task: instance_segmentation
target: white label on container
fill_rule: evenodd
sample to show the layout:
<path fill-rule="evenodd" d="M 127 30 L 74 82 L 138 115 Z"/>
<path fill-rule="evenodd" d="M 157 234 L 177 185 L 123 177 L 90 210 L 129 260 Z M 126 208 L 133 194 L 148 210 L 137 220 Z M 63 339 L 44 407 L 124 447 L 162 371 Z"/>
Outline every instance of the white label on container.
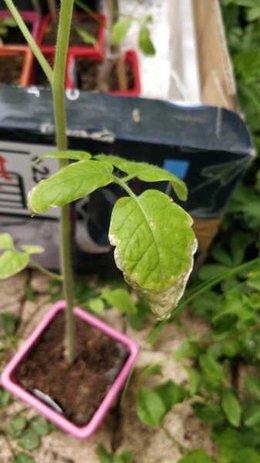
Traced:
<path fill-rule="evenodd" d="M 30 190 L 41 180 L 46 178 L 57 170 L 57 161 L 54 159 L 44 159 L 35 165 L 36 158 L 41 155 L 55 150 L 54 146 L 20 143 L 4 142 L 0 141 L 0 213 L 7 214 L 11 214 L 25 216 L 29 216 L 27 205 L 27 196 Z M 40 216 L 48 218 L 57 218 L 59 213 L 57 209 L 52 208 L 45 214 Z"/>

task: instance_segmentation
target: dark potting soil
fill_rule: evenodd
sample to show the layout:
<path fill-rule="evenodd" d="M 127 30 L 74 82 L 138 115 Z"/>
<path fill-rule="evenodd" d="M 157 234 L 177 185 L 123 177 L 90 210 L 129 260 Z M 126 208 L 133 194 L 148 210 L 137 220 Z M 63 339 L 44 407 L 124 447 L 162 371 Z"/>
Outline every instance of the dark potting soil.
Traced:
<path fill-rule="evenodd" d="M 120 371 L 128 356 L 127 350 L 121 343 L 117 342 L 97 329 L 76 318 L 76 360 L 71 366 L 64 359 L 63 354 L 64 350 L 63 345 L 64 325 L 65 321 L 64 313 L 59 313 L 41 338 L 39 342 L 17 369 L 14 379 L 27 390 L 39 398 L 39 391 L 47 396 L 58 405 L 68 419 L 78 426 L 86 425 L 98 407 Z"/>
<path fill-rule="evenodd" d="M 36 59 L 34 61 L 33 80 L 33 84 L 40 87 L 46 87 L 50 85 L 48 80 L 46 76 L 41 67 Z M 53 67 L 54 57 L 52 56 L 45 56 L 45 57 L 51 66 L 52 67 Z"/>
<path fill-rule="evenodd" d="M 73 21 L 71 30 L 70 39 L 70 45 L 74 45 L 83 46 L 83 45 L 88 46 L 80 36 L 77 31 L 77 27 L 87 32 L 92 35 L 97 40 L 100 27 L 100 22 L 92 18 L 84 17 L 80 18 L 80 17 Z M 43 45 L 56 45 L 57 29 L 57 23 L 50 22 L 43 39 Z"/>
<path fill-rule="evenodd" d="M 100 67 L 104 63 L 96 62 L 96 61 L 83 58 L 77 58 L 76 61 L 76 72 L 77 86 L 80 90 L 91 91 L 98 91 L 98 79 Z M 108 81 L 108 91 L 119 91 L 119 85 L 116 67 L 115 63 L 111 70 Z M 134 86 L 134 77 L 132 68 L 130 64 L 126 62 L 126 70 L 128 85 L 128 90 L 131 90 Z"/>
<path fill-rule="evenodd" d="M 8 27 L 7 30 L 7 34 L 2 35 L 1 38 L 4 44 L 13 45 L 22 45 L 27 44 L 26 40 L 24 39 L 23 35 L 18 27 Z M 31 33 L 32 27 L 31 23 L 26 23 L 27 26 Z M 1 27 L 1 19 L 0 21 L 0 29 Z M 3 23 L 3 27 L 5 27 L 4 25 Z"/>
<path fill-rule="evenodd" d="M 19 85 L 19 83 L 24 62 L 24 54 L 20 54 L 22 55 L 6 56 L 0 56 L 0 83 L 11 84 Z"/>

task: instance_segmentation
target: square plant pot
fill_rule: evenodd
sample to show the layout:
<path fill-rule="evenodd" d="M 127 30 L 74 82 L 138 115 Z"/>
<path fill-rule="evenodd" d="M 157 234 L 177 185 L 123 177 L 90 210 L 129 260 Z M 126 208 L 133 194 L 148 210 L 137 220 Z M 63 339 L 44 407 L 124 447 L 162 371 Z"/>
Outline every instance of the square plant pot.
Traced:
<path fill-rule="evenodd" d="M 96 21 L 93 20 L 93 18 L 85 13 L 78 13 L 77 17 L 83 22 L 85 20 L 95 24 L 95 29 L 94 34 L 96 38 L 96 44 L 90 44 L 84 43 L 81 39 L 80 35 L 74 32 L 73 21 L 72 22 L 72 29 L 70 43 L 70 50 L 76 51 L 82 50 L 90 56 L 97 57 L 103 57 L 105 53 L 104 42 L 105 38 L 106 22 L 106 18 L 103 14 L 97 13 L 92 14 L 96 17 Z M 52 19 L 50 15 L 46 15 L 43 19 L 39 29 L 38 37 L 37 41 L 40 46 L 45 51 L 51 50 L 55 46 L 56 40 L 56 30 L 52 31 Z M 86 25 L 86 31 L 88 30 Z"/>
<path fill-rule="evenodd" d="M 18 47 L 6 46 L 4 47 L 0 47 L 0 83 L 16 85 L 21 86 L 28 86 L 30 81 L 33 58 L 31 51 L 26 47 Z"/>
<path fill-rule="evenodd" d="M 110 386 L 105 388 L 100 402 L 94 411 L 93 407 L 86 423 L 79 425 L 66 417 L 66 413 L 57 404 L 57 397 L 55 402 L 47 395 L 35 388 L 32 390 L 21 386 L 20 373 L 26 369 L 26 362 L 30 362 L 37 350 L 44 358 L 43 362 L 44 368 L 51 368 L 45 355 L 46 344 L 43 343 L 53 341 L 55 356 L 57 353 L 56 340 L 53 340 L 51 329 L 56 335 L 57 329 L 57 323 L 63 323 L 63 318 L 59 320 L 59 317 L 64 317 L 65 301 L 59 301 L 51 308 L 29 338 L 11 360 L 2 373 L 2 386 L 21 400 L 30 405 L 42 415 L 64 431 L 79 439 L 86 439 L 95 432 L 102 422 L 106 414 L 115 401 L 131 371 L 139 350 L 138 345 L 126 336 L 80 308 L 75 308 L 74 313 L 77 323 L 81 323 L 81 327 L 77 334 L 77 340 L 82 332 L 89 330 L 93 333 L 86 343 L 92 344 L 95 337 L 101 345 L 99 354 L 101 365 L 109 343 L 114 349 L 124 350 L 124 357 L 119 367 L 112 366 L 106 376 L 112 381 Z M 80 394 L 80 388 L 84 388 L 84 395 L 88 388 L 88 384 L 80 384 L 76 383 L 72 394 L 73 404 Z M 70 381 L 67 376 L 67 380 L 63 378 L 62 387 L 67 388 Z M 93 387 L 95 395 L 99 387 L 98 381 Z M 82 363 L 74 368 L 74 372 L 82 367 Z M 98 370 L 94 359 L 94 369 L 99 372 L 99 365 Z M 87 376 L 91 379 L 91 369 Z M 57 371 L 55 363 L 55 375 L 58 375 Z M 52 384 L 48 376 L 48 385 Z M 66 363 L 65 374 L 68 374 Z M 91 359 L 90 355 L 86 357 Z"/>
<path fill-rule="evenodd" d="M 14 46 L 18 47 L 19 46 L 23 47 L 27 45 L 27 43 L 22 34 L 18 27 L 9 27 L 6 36 L 1 37 L 4 45 L 0 45 L 0 47 L 5 45 L 10 46 Z M 39 16 L 37 12 L 24 11 L 20 11 L 21 15 L 28 27 L 35 40 L 37 39 L 40 24 L 40 20 Z M 0 25 L 1 27 L 1 22 L 7 19 L 12 19 L 12 15 L 8 11 L 0 10 Z"/>
<path fill-rule="evenodd" d="M 67 81 L 67 88 L 72 89 L 78 89 L 84 91 L 97 91 L 96 87 L 91 88 L 91 82 L 82 85 L 80 75 L 80 62 L 85 69 L 85 73 L 89 72 L 92 76 L 91 81 L 93 80 L 94 84 L 97 82 L 98 66 L 104 61 L 100 58 L 96 57 L 90 57 L 82 51 L 75 52 L 71 51 L 69 55 L 67 70 L 68 70 Z M 114 88 L 106 92 L 107 94 L 121 96 L 139 96 L 141 91 L 140 74 L 139 70 L 138 57 L 134 50 L 129 50 L 123 55 L 129 81 L 129 89 L 126 91 L 122 91 L 118 89 Z"/>

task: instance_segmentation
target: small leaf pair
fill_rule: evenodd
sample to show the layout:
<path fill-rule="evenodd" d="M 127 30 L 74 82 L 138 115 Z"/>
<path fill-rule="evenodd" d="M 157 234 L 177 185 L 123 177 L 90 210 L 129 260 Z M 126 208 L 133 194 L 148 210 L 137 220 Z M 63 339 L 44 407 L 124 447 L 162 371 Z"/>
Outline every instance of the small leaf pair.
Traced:
<path fill-rule="evenodd" d="M 41 246 L 31 245 L 25 245 L 21 246 L 21 250 L 17 250 L 14 245 L 13 239 L 10 234 L 4 233 L 0 233 L 0 251 L 4 251 L 0 256 L 0 280 L 8 278 L 18 273 L 22 270 L 26 268 L 29 263 L 31 254 L 39 254 L 45 251 Z"/>

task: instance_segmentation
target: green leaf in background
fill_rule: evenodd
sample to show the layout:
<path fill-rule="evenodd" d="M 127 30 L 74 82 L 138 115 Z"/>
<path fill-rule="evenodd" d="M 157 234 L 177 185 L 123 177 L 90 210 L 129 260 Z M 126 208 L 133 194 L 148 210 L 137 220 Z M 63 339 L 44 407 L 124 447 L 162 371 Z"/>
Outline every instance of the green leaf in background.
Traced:
<path fill-rule="evenodd" d="M 109 162 L 114 166 L 127 174 L 137 178 L 145 182 L 159 182 L 164 181 L 170 182 L 172 187 L 179 199 L 186 202 L 188 193 L 186 185 L 183 181 L 173 174 L 155 165 L 150 164 L 141 162 L 129 161 L 119 157 L 111 155 L 105 155 L 101 154 L 96 156 L 96 158 L 102 161 Z"/>
<path fill-rule="evenodd" d="M 202 266 L 198 273 L 199 278 L 204 281 L 214 278 L 228 271 L 228 267 L 225 266 L 221 264 L 206 264 Z"/>
<path fill-rule="evenodd" d="M 222 425 L 225 421 L 225 418 L 221 408 L 218 404 L 213 404 L 209 403 L 209 404 L 198 402 L 193 403 L 193 408 L 198 418 L 202 420 L 204 423 L 211 424 L 218 426 Z"/>
<path fill-rule="evenodd" d="M 240 403 L 232 391 L 225 391 L 223 394 L 221 405 L 224 412 L 228 420 L 233 426 L 238 427 L 240 423 L 241 419 L 241 412 L 242 412 Z"/>
<path fill-rule="evenodd" d="M 198 353 L 199 348 L 196 343 L 193 342 L 189 339 L 185 339 L 177 348 L 173 355 L 174 359 L 178 361 L 185 358 L 189 358 L 191 359 L 196 357 Z"/>
<path fill-rule="evenodd" d="M 49 434 L 50 431 L 50 427 L 48 421 L 43 418 L 44 417 L 36 416 L 30 422 L 30 427 L 37 435 L 41 437 L 46 435 Z"/>
<path fill-rule="evenodd" d="M 142 371 L 140 377 L 140 381 L 142 384 L 145 380 L 147 378 L 151 376 L 160 376 L 162 373 L 162 368 L 161 364 L 157 363 L 150 363 L 152 364 L 148 364 Z"/>
<path fill-rule="evenodd" d="M 22 432 L 23 432 L 27 425 L 27 423 L 26 419 L 21 416 L 16 416 L 18 417 L 13 418 L 10 423 L 9 435 L 14 438 L 21 436 Z"/>
<path fill-rule="evenodd" d="M 214 387 L 216 387 L 219 385 L 224 383 L 225 379 L 225 371 L 223 365 L 216 360 L 213 356 L 208 353 L 206 353 L 199 356 L 199 364 L 203 374 L 204 378 L 205 381 L 209 384 Z"/>
<path fill-rule="evenodd" d="M 252 376 L 246 376 L 245 379 L 245 387 L 252 397 L 258 401 L 260 401 L 260 379 Z"/>
<path fill-rule="evenodd" d="M 155 387 L 153 390 L 160 396 L 164 404 L 165 408 L 165 413 L 168 413 L 172 408 L 175 405 L 182 402 L 187 396 L 187 392 L 183 386 L 175 384 L 172 380 L 169 380 L 164 383 Z"/>
<path fill-rule="evenodd" d="M 77 33 L 84 43 L 90 45 L 96 45 L 96 38 L 85 29 L 77 26 L 75 29 Z"/>
<path fill-rule="evenodd" d="M 87 306 L 92 312 L 98 315 L 102 314 L 104 312 L 104 308 L 105 308 L 103 300 L 100 298 L 93 298 L 89 300 L 88 299 Z"/>
<path fill-rule="evenodd" d="M 16 455 L 13 460 L 12 463 L 35 463 L 35 461 L 32 456 L 29 455 L 25 453 L 20 453 Z"/>
<path fill-rule="evenodd" d="M 42 246 L 34 245 L 22 245 L 21 248 L 23 251 L 30 255 L 31 254 L 40 254 L 44 252 L 44 248 Z"/>
<path fill-rule="evenodd" d="M 0 389 L 0 407 L 4 407 L 9 406 L 12 402 L 12 397 L 9 392 L 1 388 Z"/>
<path fill-rule="evenodd" d="M 81 160 L 87 160 L 91 159 L 91 154 L 87 152 L 79 151 L 67 150 L 69 151 L 56 151 L 44 154 L 37 157 L 37 162 L 43 159 L 49 158 L 60 159 L 67 159 L 80 161 Z"/>
<path fill-rule="evenodd" d="M 151 36 L 150 31 L 146 25 L 147 24 L 142 24 L 139 30 L 138 43 L 140 49 L 144 54 L 145 55 L 150 56 L 154 56 L 156 52 L 155 48 L 151 39 Z"/>
<path fill-rule="evenodd" d="M 132 19 L 130 18 L 122 18 L 117 21 L 113 26 L 112 30 L 111 43 L 114 46 L 118 46 L 126 36 L 132 24 Z"/>
<path fill-rule="evenodd" d="M 190 452 L 182 458 L 180 459 L 178 463 L 214 463 L 211 457 L 209 457 L 207 453 L 202 449 L 198 449 Z"/>
<path fill-rule="evenodd" d="M 113 456 L 108 453 L 106 449 L 105 449 L 103 445 L 99 445 L 97 449 L 97 453 L 100 463 L 113 463 Z"/>
<path fill-rule="evenodd" d="M 22 436 L 19 440 L 19 444 L 23 449 L 28 450 L 33 450 L 39 447 L 40 443 L 40 438 L 37 433 L 33 430 L 29 429 L 30 430 L 25 431 Z"/>
<path fill-rule="evenodd" d="M 122 270 L 127 281 L 146 296 L 150 303 L 152 311 L 161 319 L 168 318 L 182 296 L 193 265 L 193 255 L 197 247 L 197 242 L 191 226 L 193 220 L 183 209 L 174 203 L 167 195 L 155 190 L 147 190 L 138 197 L 121 198 L 117 201 L 113 209 L 109 232 L 110 243 L 115 246 L 115 260 L 118 268 Z"/>
<path fill-rule="evenodd" d="M 164 403 L 159 394 L 152 390 L 147 388 L 141 388 L 138 392 L 137 405 L 137 413 L 140 421 L 149 426 L 155 427 L 160 426 L 166 413 L 166 409 Z"/>
<path fill-rule="evenodd" d="M 120 289 L 106 289 L 102 291 L 102 297 L 106 302 L 120 311 L 120 312 L 125 313 L 132 315 L 136 313 L 136 307 L 133 301 L 131 296 L 127 290 L 122 288 L 118 288 Z"/>
<path fill-rule="evenodd" d="M 189 381 L 189 392 L 190 396 L 192 396 L 196 394 L 198 392 L 200 383 L 200 375 L 198 371 L 194 368 L 190 367 L 185 367 L 186 372 L 187 370 Z"/>
<path fill-rule="evenodd" d="M 6 312 L 1 314 L 2 323 L 3 329 L 6 335 L 8 336 L 12 336 L 15 334 L 18 322 L 18 320 L 17 316 L 12 313 L 8 312 Z"/>
<path fill-rule="evenodd" d="M 6 233 L 0 233 L 0 250 L 12 249 L 14 248 L 14 244 L 13 239 L 10 234 Z"/>
<path fill-rule="evenodd" d="M 13 250 L 12 252 L 11 250 L 3 253 L 0 257 L 0 280 L 8 278 L 16 274 L 22 270 L 25 269 L 29 262 L 29 257 L 27 253 L 21 253 L 17 251 Z"/>
<path fill-rule="evenodd" d="M 253 405 L 252 407 L 248 407 L 248 408 L 246 411 L 244 420 L 245 426 L 250 427 L 259 426 L 260 424 L 260 405 Z"/>
<path fill-rule="evenodd" d="M 113 181 L 112 170 L 112 166 L 108 163 L 89 160 L 83 160 L 70 165 L 60 170 L 50 177 L 39 182 L 30 192 L 28 198 L 29 208 L 32 213 L 41 213 L 45 212 L 51 207 L 60 207 L 70 203 L 87 195 L 99 188 L 108 185 Z"/>

